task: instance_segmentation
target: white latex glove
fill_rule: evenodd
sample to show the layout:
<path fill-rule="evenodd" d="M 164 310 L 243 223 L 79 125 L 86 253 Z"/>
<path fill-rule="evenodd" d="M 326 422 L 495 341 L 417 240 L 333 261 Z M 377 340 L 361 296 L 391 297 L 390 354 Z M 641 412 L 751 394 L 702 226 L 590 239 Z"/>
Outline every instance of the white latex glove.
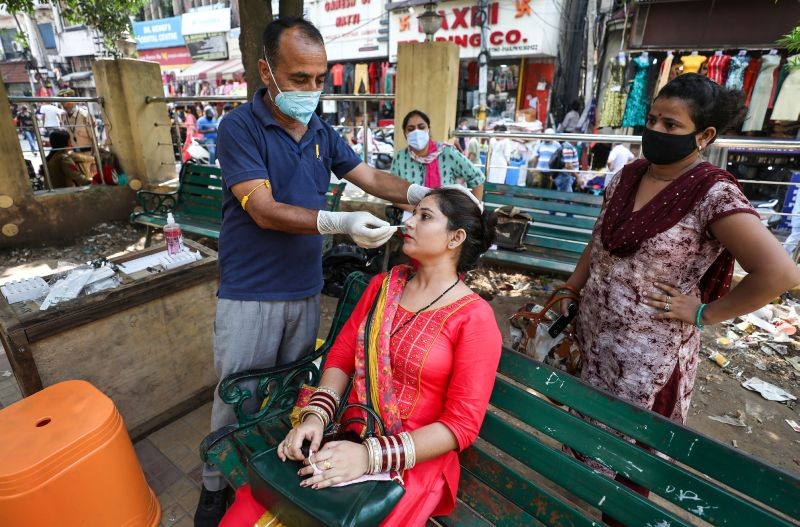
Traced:
<path fill-rule="evenodd" d="M 411 184 L 407 190 L 407 200 L 410 205 L 416 206 L 432 189 L 427 187 L 415 184 Z"/>
<path fill-rule="evenodd" d="M 375 248 L 387 242 L 396 231 L 398 227 L 390 227 L 388 222 L 384 221 L 365 211 L 345 212 L 339 212 L 319 211 L 317 219 L 317 228 L 320 234 L 349 234 L 356 244 L 363 248 Z"/>
<path fill-rule="evenodd" d="M 471 190 L 466 187 L 462 185 L 456 184 L 450 184 L 448 185 L 444 185 L 440 188 L 455 189 L 460 191 L 465 194 L 477 205 L 481 212 L 483 212 L 483 203 L 473 194 Z"/>

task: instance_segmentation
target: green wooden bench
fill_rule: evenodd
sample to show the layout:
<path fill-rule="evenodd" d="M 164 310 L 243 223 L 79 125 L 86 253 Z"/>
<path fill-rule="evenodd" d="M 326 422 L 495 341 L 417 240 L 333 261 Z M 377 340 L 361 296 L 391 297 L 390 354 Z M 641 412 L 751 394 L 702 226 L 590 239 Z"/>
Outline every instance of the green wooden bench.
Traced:
<path fill-rule="evenodd" d="M 484 191 L 484 204 L 490 211 L 505 205 L 512 205 L 532 215 L 533 221 L 524 239 L 525 251 L 514 251 L 501 249 L 486 252 L 483 257 L 485 261 L 568 274 L 573 271 L 577 262 L 591 237 L 591 231 L 600 212 L 602 197 L 589 194 L 561 192 L 547 189 L 523 187 L 486 183 Z"/>
<path fill-rule="evenodd" d="M 790 518 L 800 518 L 800 479 L 649 411 L 637 407 L 513 351 L 504 349 L 489 409 L 476 443 L 461 454 L 462 476 L 456 509 L 450 516 L 430 519 L 432 524 L 447 526 L 600 526 L 603 512 L 627 525 L 641 527 L 689 526 L 704 522 L 711 525 L 762 527 L 799 525 Z M 277 368 L 240 373 L 222 380 L 219 395 L 234 408 L 239 422 L 210 434 L 200 446 L 202 460 L 216 465 L 235 488 L 247 482 L 247 459 L 282 440 L 289 428 L 288 415 L 296 399 L 298 382 L 317 383 L 321 372 L 318 365 L 364 289 L 368 278 L 360 273 L 349 277 L 325 345 L 304 360 Z M 617 482 L 596 473 L 560 450 L 562 444 L 599 461 L 636 483 L 648 488 L 660 497 L 648 500 Z M 676 462 L 666 460 L 568 412 L 569 407 L 673 458 Z M 252 393 L 269 394 L 262 409 L 248 412 L 244 405 L 254 400 Z"/>
<path fill-rule="evenodd" d="M 181 170 L 178 189 L 171 192 L 160 192 L 141 190 L 136 193 L 137 208 L 130 216 L 131 223 L 145 225 L 147 229 L 145 245 L 149 247 L 153 230 L 162 228 L 166 223 L 167 213 L 172 212 L 176 222 L 180 225 L 183 232 L 211 238 L 218 239 L 222 220 L 223 181 L 220 168 L 216 166 L 185 163 Z M 331 183 L 325 197 L 330 210 L 337 210 L 346 182 L 337 184 Z"/>

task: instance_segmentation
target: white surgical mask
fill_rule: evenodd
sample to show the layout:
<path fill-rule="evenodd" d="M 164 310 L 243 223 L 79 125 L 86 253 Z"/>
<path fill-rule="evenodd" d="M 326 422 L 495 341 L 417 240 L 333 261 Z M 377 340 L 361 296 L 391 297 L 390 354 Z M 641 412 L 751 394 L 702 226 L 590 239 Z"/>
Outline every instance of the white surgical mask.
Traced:
<path fill-rule="evenodd" d="M 414 130 L 408 134 L 407 139 L 409 146 L 415 150 L 419 151 L 424 150 L 429 143 L 430 139 L 429 133 L 425 130 Z"/>

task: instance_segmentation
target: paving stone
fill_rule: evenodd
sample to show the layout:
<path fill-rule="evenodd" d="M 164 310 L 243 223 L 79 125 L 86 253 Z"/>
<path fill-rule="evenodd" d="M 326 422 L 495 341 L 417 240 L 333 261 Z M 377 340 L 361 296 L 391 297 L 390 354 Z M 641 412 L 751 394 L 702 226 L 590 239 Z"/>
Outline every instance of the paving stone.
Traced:
<path fill-rule="evenodd" d="M 152 444 L 149 440 L 145 439 L 134 445 L 146 478 L 153 491 L 158 495 L 180 479 L 184 475 L 171 461 Z"/>

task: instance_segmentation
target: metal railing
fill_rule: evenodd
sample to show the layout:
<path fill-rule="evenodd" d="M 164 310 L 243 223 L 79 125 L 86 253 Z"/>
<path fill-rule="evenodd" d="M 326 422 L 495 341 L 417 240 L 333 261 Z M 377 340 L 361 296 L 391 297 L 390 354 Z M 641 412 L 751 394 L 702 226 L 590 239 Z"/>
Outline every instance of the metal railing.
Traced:
<path fill-rule="evenodd" d="M 103 97 L 43 97 L 11 96 L 7 98 L 11 104 L 52 103 L 97 103 L 102 107 L 104 103 Z M 54 191 L 45 154 L 44 141 L 36 113 L 32 113 L 32 119 L 33 130 L 36 140 L 42 165 L 42 171 L 48 191 Z M 74 138 L 74 130 L 70 131 L 69 128 L 85 127 L 89 130 L 91 141 L 91 147 L 97 170 L 102 180 L 102 162 L 100 157 L 98 141 L 95 126 L 75 125 L 60 123 L 59 128 L 67 129 Z M 93 124 L 95 121 L 90 112 L 90 120 Z M 75 145 L 71 148 L 63 148 L 59 150 L 71 150 Z M 49 148 L 51 151 L 60 149 Z"/>
<path fill-rule="evenodd" d="M 392 101 L 396 98 L 394 94 L 374 94 L 356 95 L 335 94 L 331 95 L 322 95 L 320 99 L 324 101 L 351 102 L 360 104 L 362 119 L 361 127 L 364 135 L 363 148 L 363 155 L 365 160 L 369 159 L 369 141 L 367 141 L 369 125 L 369 121 L 366 117 L 369 112 L 369 104 L 376 102 Z M 145 103 L 172 103 L 177 104 L 186 103 L 229 102 L 239 102 L 243 103 L 251 100 L 244 96 L 208 95 L 210 96 L 145 96 Z"/>

